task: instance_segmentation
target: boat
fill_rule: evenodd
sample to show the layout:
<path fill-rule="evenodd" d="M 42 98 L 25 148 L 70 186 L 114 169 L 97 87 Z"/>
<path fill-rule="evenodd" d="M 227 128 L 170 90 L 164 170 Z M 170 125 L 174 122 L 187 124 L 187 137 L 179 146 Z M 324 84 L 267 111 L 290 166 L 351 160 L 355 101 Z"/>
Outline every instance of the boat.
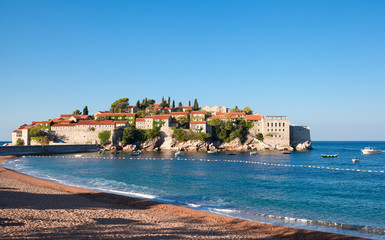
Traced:
<path fill-rule="evenodd" d="M 325 154 L 321 154 L 321 157 L 324 158 L 336 158 L 339 156 L 337 154 L 333 155 Z"/>
<path fill-rule="evenodd" d="M 227 155 L 237 155 L 234 153 L 227 153 Z"/>
<path fill-rule="evenodd" d="M 74 158 L 80 158 L 84 156 L 80 154 L 78 154 L 74 156 L 76 157 Z"/>
<path fill-rule="evenodd" d="M 250 152 L 250 155 L 253 156 L 254 156 L 259 154 L 256 152 Z"/>
<path fill-rule="evenodd" d="M 129 155 L 133 156 L 137 156 L 141 154 L 141 152 L 139 151 L 133 151 L 135 152 L 130 152 Z"/>
<path fill-rule="evenodd" d="M 291 154 L 291 152 L 289 151 L 286 151 L 282 152 L 282 154 Z"/>
<path fill-rule="evenodd" d="M 217 151 L 207 151 L 208 154 L 213 154 L 217 153 Z"/>
<path fill-rule="evenodd" d="M 365 147 L 365 148 L 361 150 L 363 154 L 379 154 L 383 152 L 379 150 L 375 150 L 374 147 Z"/>
<path fill-rule="evenodd" d="M 353 158 L 352 161 L 354 163 L 359 163 L 360 159 L 358 158 Z"/>
<path fill-rule="evenodd" d="M 183 157 L 184 155 L 184 153 L 182 153 L 179 151 L 175 153 L 175 157 Z"/>

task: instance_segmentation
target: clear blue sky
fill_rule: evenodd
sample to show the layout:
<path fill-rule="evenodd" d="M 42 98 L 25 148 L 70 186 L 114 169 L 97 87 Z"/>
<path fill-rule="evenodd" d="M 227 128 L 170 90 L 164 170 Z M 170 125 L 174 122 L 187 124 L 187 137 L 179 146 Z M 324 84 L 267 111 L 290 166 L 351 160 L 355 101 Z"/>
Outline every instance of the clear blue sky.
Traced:
<path fill-rule="evenodd" d="M 288 115 L 294 125 L 311 125 L 313 140 L 385 140 L 385 1 L 350 0 L 290 1 L 267 0 L 263 1 L 179 1 L 94 1 L 36 1 L 0 0 L 0 70 L 1 100 L 0 140 L 11 140 L 11 132 L 21 124 L 57 117 L 63 113 L 70 113 L 87 105 L 91 113 L 101 110 L 107 110 L 112 102 L 121 97 L 129 97 L 131 105 L 146 97 L 153 98 L 159 102 L 163 96 L 187 103 L 196 98 L 200 105 L 250 106 L 254 111 L 267 115 Z"/>

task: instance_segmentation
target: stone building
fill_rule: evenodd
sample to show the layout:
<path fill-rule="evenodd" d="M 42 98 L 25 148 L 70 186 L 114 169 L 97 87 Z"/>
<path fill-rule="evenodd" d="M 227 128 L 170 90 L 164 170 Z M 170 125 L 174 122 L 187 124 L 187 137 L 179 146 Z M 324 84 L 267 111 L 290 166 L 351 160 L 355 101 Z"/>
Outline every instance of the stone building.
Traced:
<path fill-rule="evenodd" d="M 190 129 L 194 132 L 198 132 L 209 133 L 211 134 L 212 132 L 211 128 L 212 129 L 210 125 L 208 125 L 206 121 L 190 121 Z"/>
<path fill-rule="evenodd" d="M 136 128 L 141 129 L 152 129 L 153 127 L 153 118 L 149 117 L 145 117 L 147 118 L 136 118 Z"/>
<path fill-rule="evenodd" d="M 210 107 L 207 105 L 206 105 L 202 107 L 201 110 L 212 113 L 216 113 L 218 112 L 225 113 L 227 112 L 227 108 L 224 106 L 218 107 L 220 106 L 214 105 Z"/>

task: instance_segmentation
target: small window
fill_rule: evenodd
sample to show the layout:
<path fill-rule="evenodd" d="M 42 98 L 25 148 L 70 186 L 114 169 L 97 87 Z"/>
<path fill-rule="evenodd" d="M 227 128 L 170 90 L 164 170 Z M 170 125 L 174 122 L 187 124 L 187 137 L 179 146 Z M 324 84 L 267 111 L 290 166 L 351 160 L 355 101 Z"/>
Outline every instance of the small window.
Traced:
<path fill-rule="evenodd" d="M 267 123 L 267 127 L 269 127 L 269 123 Z"/>
<path fill-rule="evenodd" d="M 281 123 L 283 124 L 283 127 L 285 127 L 285 123 Z"/>
<path fill-rule="evenodd" d="M 279 127 L 281 127 L 281 123 L 279 123 Z"/>

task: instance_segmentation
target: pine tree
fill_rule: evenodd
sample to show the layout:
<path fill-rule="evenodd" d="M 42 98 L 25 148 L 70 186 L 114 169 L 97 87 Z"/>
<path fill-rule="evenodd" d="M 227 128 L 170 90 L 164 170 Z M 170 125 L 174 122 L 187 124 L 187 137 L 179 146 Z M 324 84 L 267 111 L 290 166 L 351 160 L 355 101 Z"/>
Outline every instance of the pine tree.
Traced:
<path fill-rule="evenodd" d="M 199 109 L 199 107 L 197 99 L 195 99 L 194 102 L 193 108 L 191 108 L 195 111 Z"/>
<path fill-rule="evenodd" d="M 88 115 L 89 113 L 88 108 L 86 105 L 83 110 L 83 115 Z"/>
<path fill-rule="evenodd" d="M 139 99 L 136 104 L 136 106 L 139 110 L 141 106 L 139 105 L 141 105 Z"/>

